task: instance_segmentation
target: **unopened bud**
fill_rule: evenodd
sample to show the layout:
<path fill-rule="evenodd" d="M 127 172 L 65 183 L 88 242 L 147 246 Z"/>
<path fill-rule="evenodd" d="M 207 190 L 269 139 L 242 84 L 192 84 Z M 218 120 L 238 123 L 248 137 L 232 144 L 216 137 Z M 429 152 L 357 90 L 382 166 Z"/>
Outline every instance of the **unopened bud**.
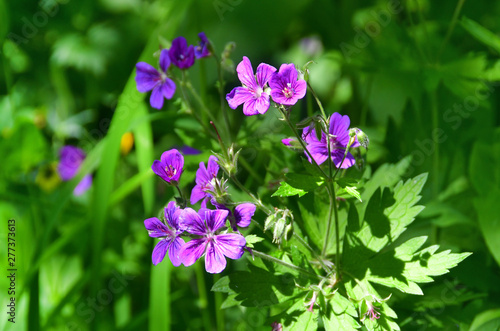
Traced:
<path fill-rule="evenodd" d="M 361 146 L 362 146 L 367 149 L 369 145 L 369 139 L 367 135 L 361 130 L 358 128 L 352 128 L 349 130 L 349 134 L 351 138 L 351 139 L 349 143 L 351 145 L 357 140 Z"/>

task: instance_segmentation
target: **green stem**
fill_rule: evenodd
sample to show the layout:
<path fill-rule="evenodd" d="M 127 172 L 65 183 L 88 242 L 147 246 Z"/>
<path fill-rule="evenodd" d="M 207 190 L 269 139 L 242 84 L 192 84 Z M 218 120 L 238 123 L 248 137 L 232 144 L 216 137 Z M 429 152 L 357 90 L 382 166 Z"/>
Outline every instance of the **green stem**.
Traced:
<path fill-rule="evenodd" d="M 201 263 L 196 263 L 195 268 L 195 272 L 199 298 L 199 304 L 202 315 L 203 322 L 205 330 L 209 331 L 212 328 L 210 327 L 211 323 L 210 318 L 207 307 L 208 307 L 208 300 L 205 281 L 204 276 L 204 272 L 203 267 Z"/>
<path fill-rule="evenodd" d="M 214 294 L 215 308 L 215 313 L 217 330 L 220 331 L 224 331 L 224 324 L 225 326 L 224 318 L 224 314 L 222 308 L 221 310 L 222 300 L 222 293 L 220 292 L 215 292 Z M 220 281 L 220 274 L 214 274 L 213 277 L 213 281 L 214 285 L 219 279 Z"/>
<path fill-rule="evenodd" d="M 307 82 L 307 85 L 320 109 L 321 113 L 325 120 L 327 120 L 327 117 L 321 102 L 318 97 L 314 90 L 310 84 L 311 83 Z"/>
<path fill-rule="evenodd" d="M 297 271 L 303 274 L 317 278 L 321 280 L 325 278 L 321 276 L 314 273 L 310 272 L 307 270 L 279 259 L 259 251 L 252 249 L 252 254 L 261 258 L 283 266 L 290 269 Z"/>
<path fill-rule="evenodd" d="M 439 61 L 440 58 L 445 48 L 446 44 L 447 44 L 458 21 L 458 17 L 463 6 L 465 2 L 465 0 L 458 0 L 457 7 L 456 5 L 455 10 L 444 40 L 443 41 L 440 47 L 436 60 Z"/>
<path fill-rule="evenodd" d="M 221 108 L 225 125 L 227 134 L 230 140 L 231 135 L 229 119 L 227 111 L 226 102 L 224 96 L 224 89 L 225 83 L 223 77 L 223 71 L 220 58 L 217 56 L 215 52 L 213 52 L 214 54 L 214 58 L 216 61 L 217 65 L 217 69 L 219 82 L 218 87 L 220 99 Z"/>
<path fill-rule="evenodd" d="M 233 182 L 254 201 L 257 206 L 258 207 L 264 211 L 268 216 L 272 214 L 272 210 L 265 206 L 259 198 L 258 198 L 252 193 L 233 175 L 230 177 Z"/>
<path fill-rule="evenodd" d="M 302 138 L 299 134 L 298 132 L 291 122 L 289 117 L 285 112 L 285 110 L 278 108 L 283 117 L 284 120 L 290 128 L 306 153 L 307 153 L 313 164 L 322 174 L 325 178 L 329 178 L 322 168 L 318 165 L 316 161 L 312 156 L 309 150 L 307 149 L 305 144 Z"/>
<path fill-rule="evenodd" d="M 310 251 L 315 259 L 317 259 L 320 264 L 327 273 L 330 273 L 332 270 L 325 264 L 323 260 L 309 244 L 300 236 L 296 233 L 294 231 L 293 236 L 296 239 L 305 247 Z"/>
<path fill-rule="evenodd" d="M 187 207 L 186 206 L 186 199 L 185 199 L 181 190 L 178 185 L 174 185 L 177 190 L 179 194 L 180 199 L 183 203 L 182 209 L 183 208 Z"/>

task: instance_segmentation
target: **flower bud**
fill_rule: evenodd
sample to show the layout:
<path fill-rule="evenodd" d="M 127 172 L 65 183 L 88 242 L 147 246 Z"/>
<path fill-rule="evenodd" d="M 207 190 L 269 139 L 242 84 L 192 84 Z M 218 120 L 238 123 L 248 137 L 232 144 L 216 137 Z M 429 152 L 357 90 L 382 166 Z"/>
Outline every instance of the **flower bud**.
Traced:
<path fill-rule="evenodd" d="M 349 141 L 349 145 L 352 145 L 356 140 L 356 138 L 360 145 L 367 149 L 369 145 L 369 139 L 367 135 L 361 130 L 358 128 L 351 128 L 349 131 L 349 136 L 350 134 L 351 140 Z"/>

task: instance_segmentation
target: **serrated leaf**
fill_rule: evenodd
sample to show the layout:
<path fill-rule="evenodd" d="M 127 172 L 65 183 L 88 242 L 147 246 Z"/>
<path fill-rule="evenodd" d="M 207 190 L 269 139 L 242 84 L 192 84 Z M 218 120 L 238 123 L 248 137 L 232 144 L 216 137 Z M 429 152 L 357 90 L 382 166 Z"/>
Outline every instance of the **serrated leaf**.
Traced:
<path fill-rule="evenodd" d="M 452 253 L 448 250 L 437 253 L 439 246 L 435 245 L 425 248 L 419 251 L 420 247 L 424 244 L 427 237 L 418 237 L 409 240 L 393 250 L 389 251 L 374 258 L 368 265 L 368 272 L 366 275 L 366 280 L 390 287 L 394 287 L 403 292 L 411 294 L 422 295 L 423 293 L 417 283 L 426 283 L 434 281 L 430 276 L 438 276 L 446 273 L 472 253 Z"/>
<path fill-rule="evenodd" d="M 312 312 L 307 311 L 304 301 L 303 297 L 301 297 L 296 300 L 297 301 L 286 310 L 280 314 L 271 318 L 274 322 L 279 320 L 283 326 L 283 330 L 298 331 L 313 331 L 317 330 L 318 324 L 318 314 L 316 311 Z"/>
<path fill-rule="evenodd" d="M 379 167 L 377 170 L 366 184 L 364 184 L 364 190 L 361 196 L 364 201 L 368 200 L 378 187 L 391 187 L 400 181 L 403 175 L 407 170 L 410 165 L 411 157 L 407 156 L 399 161 L 397 164 L 385 164 Z"/>
<path fill-rule="evenodd" d="M 341 177 L 337 182 L 340 187 L 347 193 L 351 196 L 356 198 L 357 199 L 361 202 L 362 202 L 361 196 L 359 191 L 358 191 L 356 186 L 359 182 L 355 179 L 346 177 Z"/>
<path fill-rule="evenodd" d="M 326 313 L 322 315 L 322 318 L 324 325 L 326 331 L 332 330 L 355 330 L 361 328 L 361 327 L 355 318 L 359 316 L 352 302 L 337 292 L 329 302 L 332 309 L 327 309 Z"/>
<path fill-rule="evenodd" d="M 229 295 L 235 295 L 233 300 L 237 300 L 242 306 L 251 307 L 259 307 L 270 306 L 285 302 L 291 299 L 297 295 L 297 291 L 294 282 L 295 276 L 289 273 L 284 273 L 270 272 L 264 269 L 249 264 L 250 271 L 242 271 L 234 273 L 228 276 L 223 277 L 212 286 L 212 291 L 219 292 L 223 292 Z"/>
<path fill-rule="evenodd" d="M 264 238 L 260 237 L 256 236 L 258 235 L 250 234 L 252 235 L 247 235 L 245 238 L 246 242 L 246 246 L 252 248 L 255 246 L 252 244 L 260 242 L 264 240 Z"/>
<path fill-rule="evenodd" d="M 293 174 L 287 174 L 287 182 L 281 182 L 280 188 L 271 196 L 279 196 L 281 197 L 297 195 L 300 197 L 311 191 L 312 191 L 321 186 L 324 182 L 321 177 L 307 175 Z"/>

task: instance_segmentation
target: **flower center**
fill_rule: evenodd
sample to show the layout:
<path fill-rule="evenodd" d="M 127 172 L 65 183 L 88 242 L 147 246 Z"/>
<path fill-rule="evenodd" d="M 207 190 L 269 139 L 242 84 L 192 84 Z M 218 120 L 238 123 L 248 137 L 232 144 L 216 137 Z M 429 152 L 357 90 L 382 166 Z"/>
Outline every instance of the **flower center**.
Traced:
<path fill-rule="evenodd" d="M 292 97 L 294 93 L 294 89 L 292 88 L 290 83 L 287 83 L 287 85 L 282 91 L 284 95 L 286 98 L 290 98 Z"/>
<path fill-rule="evenodd" d="M 178 169 L 176 169 L 170 165 L 168 165 L 165 167 L 165 171 L 168 177 L 171 178 L 176 175 L 177 170 Z"/>

